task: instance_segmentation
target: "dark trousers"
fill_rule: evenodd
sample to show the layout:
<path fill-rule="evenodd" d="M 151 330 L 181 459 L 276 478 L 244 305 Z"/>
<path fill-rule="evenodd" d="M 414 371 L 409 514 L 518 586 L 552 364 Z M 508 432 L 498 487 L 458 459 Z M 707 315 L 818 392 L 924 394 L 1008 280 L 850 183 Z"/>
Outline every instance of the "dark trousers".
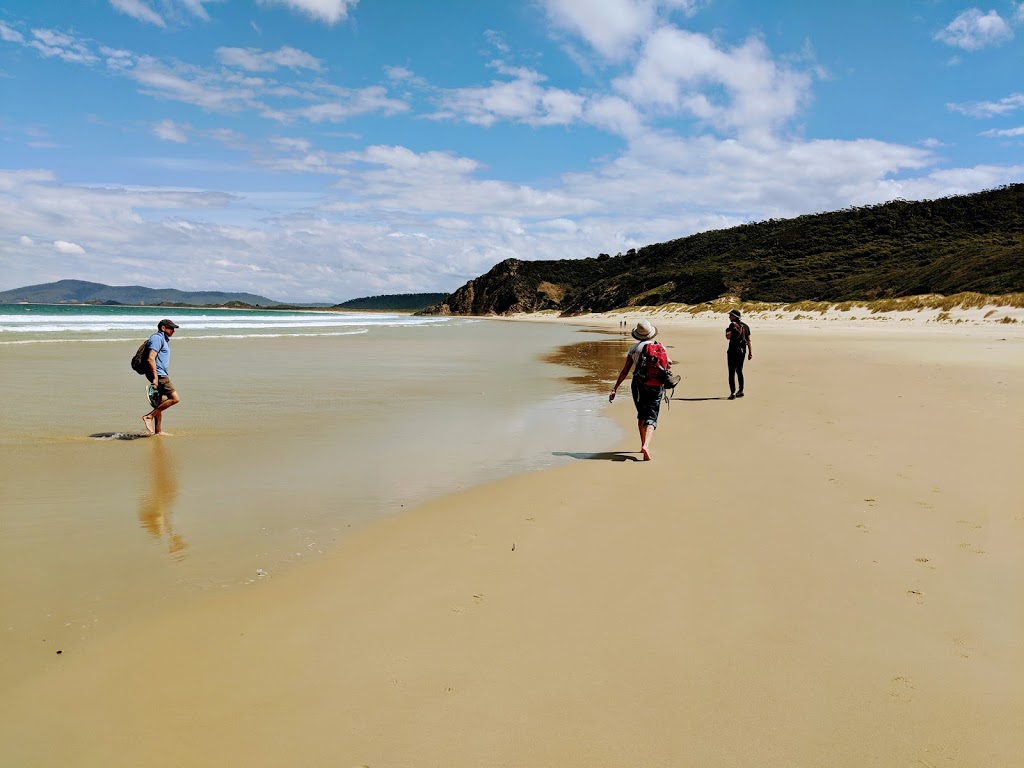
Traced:
<path fill-rule="evenodd" d="M 739 391 L 743 393 L 744 385 L 743 367 L 746 356 L 746 349 L 728 350 L 727 355 L 729 378 L 729 386 L 731 394 L 736 392 L 736 383 L 738 378 Z"/>

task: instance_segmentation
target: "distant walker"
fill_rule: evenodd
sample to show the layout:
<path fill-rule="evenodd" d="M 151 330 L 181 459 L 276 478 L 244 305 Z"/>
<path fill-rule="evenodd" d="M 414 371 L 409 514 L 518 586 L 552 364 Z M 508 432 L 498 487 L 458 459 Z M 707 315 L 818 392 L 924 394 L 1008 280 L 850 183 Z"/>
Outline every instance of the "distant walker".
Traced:
<path fill-rule="evenodd" d="M 730 394 L 728 400 L 744 397 L 744 376 L 743 371 L 744 361 L 752 359 L 752 343 L 750 338 L 751 332 L 749 326 L 741 320 L 741 310 L 734 309 L 729 312 L 729 325 L 725 331 L 725 335 L 728 341 L 727 358 Z"/>
<path fill-rule="evenodd" d="M 162 416 L 165 410 L 177 404 L 181 400 L 169 377 L 170 341 L 178 325 L 167 318 L 158 323 L 158 332 L 152 335 L 147 343 L 146 369 L 145 374 L 152 388 L 150 404 L 154 406 L 152 410 L 142 417 L 148 434 L 163 435 Z"/>

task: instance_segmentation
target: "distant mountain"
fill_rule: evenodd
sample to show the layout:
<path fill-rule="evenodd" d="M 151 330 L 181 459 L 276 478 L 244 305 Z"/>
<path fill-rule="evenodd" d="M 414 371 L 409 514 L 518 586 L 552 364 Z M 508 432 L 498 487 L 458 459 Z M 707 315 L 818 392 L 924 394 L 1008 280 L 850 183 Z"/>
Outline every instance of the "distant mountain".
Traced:
<path fill-rule="evenodd" d="M 113 286 L 77 280 L 61 280 L 55 282 L 29 286 L 0 292 L 0 302 L 6 304 L 23 302 L 47 304 L 73 303 L 78 304 L 103 304 L 149 306 L 167 305 L 172 306 L 190 305 L 197 306 L 245 305 L 266 307 L 280 305 L 280 302 L 256 294 L 207 291 L 184 291 L 173 289 L 155 289 L 138 286 Z"/>
<path fill-rule="evenodd" d="M 354 299 L 335 306 L 334 308 L 354 310 L 383 310 L 416 312 L 437 304 L 444 300 L 448 294 L 442 293 L 415 293 L 413 294 L 403 294 L 383 295 Z"/>
<path fill-rule="evenodd" d="M 578 260 L 528 261 L 508 259 L 462 287 L 425 313 L 482 315 L 555 310 L 568 315 L 637 306 L 654 306 L 667 303 L 700 304 L 727 295 L 746 301 L 777 302 L 871 300 L 926 294 L 950 295 L 965 292 L 999 295 L 1024 291 L 1024 183 L 983 192 L 928 201 L 895 201 L 878 205 L 742 225 L 728 229 L 706 232 L 613 256 L 606 254 Z"/>

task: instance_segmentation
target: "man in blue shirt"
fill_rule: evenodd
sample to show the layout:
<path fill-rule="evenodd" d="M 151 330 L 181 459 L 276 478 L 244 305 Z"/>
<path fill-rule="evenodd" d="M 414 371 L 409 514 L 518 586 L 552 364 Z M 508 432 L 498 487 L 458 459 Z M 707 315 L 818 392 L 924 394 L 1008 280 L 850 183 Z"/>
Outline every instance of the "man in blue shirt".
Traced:
<path fill-rule="evenodd" d="M 151 336 L 148 343 L 148 362 L 149 370 L 146 375 L 156 392 L 155 399 L 157 403 L 151 412 L 142 417 L 148 434 L 165 434 L 162 430 L 162 415 L 163 411 L 179 402 L 179 397 L 169 377 L 170 339 L 179 326 L 167 318 L 158 322 L 158 332 Z"/>

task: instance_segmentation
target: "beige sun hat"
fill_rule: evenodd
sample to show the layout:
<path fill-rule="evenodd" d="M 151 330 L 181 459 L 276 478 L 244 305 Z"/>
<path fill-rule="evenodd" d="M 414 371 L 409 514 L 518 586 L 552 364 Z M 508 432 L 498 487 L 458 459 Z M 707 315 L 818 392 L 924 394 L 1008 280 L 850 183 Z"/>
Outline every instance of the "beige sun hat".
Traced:
<path fill-rule="evenodd" d="M 637 323 L 636 327 L 632 330 L 631 334 L 633 338 L 639 341 L 648 341 L 654 338 L 657 334 L 657 329 L 649 322 L 645 320 L 642 320 Z"/>

